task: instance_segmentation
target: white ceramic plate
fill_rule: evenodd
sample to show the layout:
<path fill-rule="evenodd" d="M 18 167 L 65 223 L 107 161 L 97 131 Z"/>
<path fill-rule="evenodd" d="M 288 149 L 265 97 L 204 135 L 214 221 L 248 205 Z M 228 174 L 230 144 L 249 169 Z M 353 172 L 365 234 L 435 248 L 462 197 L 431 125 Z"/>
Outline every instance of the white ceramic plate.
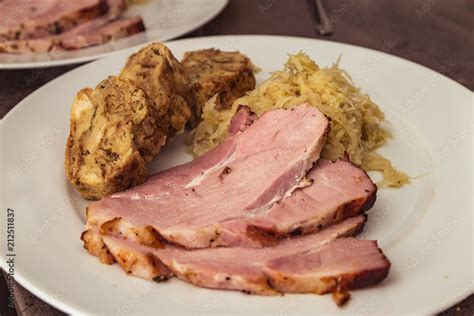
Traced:
<path fill-rule="evenodd" d="M 146 27 L 146 31 L 112 42 L 88 48 L 72 51 L 48 53 L 18 55 L 16 54 L 0 54 L 0 69 L 13 69 L 47 67 L 72 64 L 89 61 L 103 57 L 115 51 L 157 40 L 162 41 L 173 39 L 196 29 L 208 22 L 222 11 L 227 4 L 228 0 L 150 0 L 143 4 L 131 6 L 123 15 L 128 17 L 141 16 Z"/>
<path fill-rule="evenodd" d="M 330 65 L 342 54 L 341 66 L 353 75 L 353 80 L 381 106 L 389 121 L 387 125 L 396 137 L 380 150 L 391 159 L 395 165 L 415 177 L 412 184 L 399 189 L 381 189 L 375 206 L 369 213 L 369 221 L 363 237 L 376 239 L 393 264 L 388 278 L 380 286 L 354 291 L 350 303 L 342 309 L 337 308 L 329 296 L 289 295 L 282 297 L 249 296 L 236 292 L 201 289 L 177 280 L 159 284 L 125 275 L 117 265 L 107 267 L 85 252 L 79 239 L 85 223 L 84 208 L 86 204 L 69 186 L 64 173 L 63 154 L 69 126 L 69 107 L 76 92 L 86 86 L 93 86 L 107 76 L 118 72 L 126 59 L 136 48 L 123 51 L 76 69 L 50 82 L 25 99 L 6 116 L 0 126 L 2 141 L 1 163 L 2 169 L 2 244 L 4 239 L 7 207 L 15 211 L 15 278 L 26 288 L 42 299 L 68 313 L 107 314 L 115 313 L 204 314 L 280 314 L 311 315 L 315 313 L 370 314 L 434 313 L 447 308 L 473 292 L 472 238 L 472 93 L 457 83 L 429 69 L 399 58 L 371 50 L 337 43 L 300 38 L 257 36 L 229 36 L 190 39 L 170 42 L 169 46 L 179 58 L 185 51 L 211 47 L 227 50 L 239 50 L 248 55 L 263 71 L 257 75 L 260 82 L 272 71 L 281 68 L 288 54 L 304 50 L 322 66 Z M 157 170 L 189 160 L 181 140 L 177 140 L 158 157 L 152 169 Z M 6 269 L 6 254 L 2 245 L 1 266 Z"/>

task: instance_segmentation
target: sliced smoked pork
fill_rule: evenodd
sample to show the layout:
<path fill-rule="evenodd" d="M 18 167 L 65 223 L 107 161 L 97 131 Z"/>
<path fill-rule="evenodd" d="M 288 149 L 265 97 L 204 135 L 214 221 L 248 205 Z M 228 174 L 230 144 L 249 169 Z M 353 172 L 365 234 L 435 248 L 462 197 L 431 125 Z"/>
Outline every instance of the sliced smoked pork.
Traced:
<path fill-rule="evenodd" d="M 312 185 L 297 189 L 288 197 L 276 203 L 268 210 L 259 214 L 219 223 L 220 238 L 211 241 L 211 246 L 225 246 L 258 247 L 275 244 L 281 238 L 287 235 L 297 235 L 315 232 L 327 226 L 364 212 L 373 206 L 376 195 L 376 187 L 364 171 L 358 168 L 348 161 L 340 160 L 333 163 L 326 160 L 319 160 L 316 166 L 305 176 L 312 181 Z M 132 238 L 140 244 L 150 244 L 149 230 L 144 229 Z M 111 227 L 107 223 L 104 228 Z"/>
<path fill-rule="evenodd" d="M 38 53 L 67 50 L 71 50 L 83 48 L 101 44 L 137 33 L 143 31 L 145 27 L 141 18 L 137 17 L 129 18 L 118 18 L 126 8 L 124 0 L 108 0 L 107 13 L 97 18 L 81 23 L 67 31 L 54 35 L 50 35 L 37 38 L 0 41 L 0 52 L 20 54 L 25 53 Z"/>
<path fill-rule="evenodd" d="M 263 268 L 279 258 L 302 254 L 314 250 L 339 238 L 356 235 L 363 227 L 366 217 L 361 215 L 329 227 L 317 233 L 308 235 L 285 239 L 276 246 L 257 249 L 247 248 L 213 248 L 193 250 L 186 250 L 182 248 L 170 246 L 160 249 L 142 246 L 118 237 L 103 236 L 104 242 L 111 254 L 127 273 L 149 279 L 162 279 L 174 274 L 179 278 L 199 286 L 220 289 L 238 290 L 250 293 L 265 295 L 273 295 L 282 292 L 272 287 L 269 278 L 272 273 L 265 274 Z M 349 252 L 346 259 L 352 257 Z M 170 271 L 163 270 L 163 265 Z M 355 252 L 353 258 L 358 257 Z"/>
<path fill-rule="evenodd" d="M 340 160 L 333 162 L 326 160 L 319 160 L 317 164 L 305 177 L 313 184 L 309 186 L 295 191 L 292 196 L 277 203 L 266 212 L 253 217 L 247 221 L 247 225 L 275 234 L 304 234 L 316 231 L 320 228 L 340 221 L 366 211 L 372 207 L 375 201 L 377 188 L 365 172 L 348 161 Z"/>
<path fill-rule="evenodd" d="M 249 127 L 257 118 L 256 114 L 251 111 L 249 107 L 241 105 L 233 117 L 229 125 L 228 132 L 228 136 L 233 136 L 243 131 Z"/>
<path fill-rule="evenodd" d="M 276 246 L 258 249 L 246 248 L 214 248 L 191 250 L 171 246 L 161 249 L 142 246 L 118 237 L 103 236 L 105 245 L 115 259 L 128 274 L 158 281 L 164 280 L 174 275 L 183 280 L 198 286 L 217 289 L 236 290 L 251 294 L 274 295 L 281 293 L 343 293 L 349 290 L 379 284 L 388 274 L 391 264 L 378 247 L 376 241 L 359 240 L 344 237 L 356 235 L 361 229 L 366 218 L 361 215 L 324 229 L 318 233 L 286 239 Z"/>
<path fill-rule="evenodd" d="M 136 240 L 137 231 L 150 229 L 169 242 L 189 248 L 202 248 L 212 246 L 218 240 L 226 238 L 226 230 L 220 230 L 220 223 L 253 216 L 266 211 L 276 202 L 286 196 L 300 185 L 300 181 L 318 158 L 324 142 L 328 127 L 328 122 L 325 116 L 315 108 L 306 103 L 290 110 L 276 110 L 267 112 L 244 131 L 229 137 L 220 145 L 206 154 L 187 164 L 166 170 L 148 179 L 146 183 L 127 191 L 114 194 L 90 205 L 88 211 L 89 225 L 99 227 L 103 233 L 127 236 Z"/>
<path fill-rule="evenodd" d="M 38 38 L 57 34 L 69 30 L 82 23 L 98 17 L 106 13 L 108 9 L 107 1 L 103 0 L 78 0 L 72 1 L 50 0 L 30 0 L 26 1 L 10 0 L 0 1 L 0 40 L 14 40 Z"/>
<path fill-rule="evenodd" d="M 336 291 L 343 292 L 380 283 L 389 273 L 390 263 L 378 247 L 376 241 L 370 240 L 359 240 L 352 238 L 343 238 L 334 241 L 322 247 L 316 247 L 310 251 L 282 256 L 265 262 L 263 272 L 268 276 L 270 285 L 278 291 L 288 293 L 310 293 L 323 294 Z"/>
<path fill-rule="evenodd" d="M 21 40 L 13 40 L 0 42 L 0 52 L 17 54 L 28 53 L 41 53 L 54 51 L 73 50 L 102 44 L 144 31 L 145 29 L 141 18 L 136 17 L 134 18 L 122 18 L 111 21 L 105 18 L 96 19 L 85 23 L 67 32 L 54 36 L 49 36 L 44 38 Z"/>
<path fill-rule="evenodd" d="M 96 29 L 81 33 L 72 38 L 62 37 L 60 44 L 61 48 L 67 50 L 73 50 L 102 44 L 122 38 L 144 31 L 145 27 L 143 21 L 140 17 L 134 17 L 132 18 L 120 18 L 109 22 Z"/>

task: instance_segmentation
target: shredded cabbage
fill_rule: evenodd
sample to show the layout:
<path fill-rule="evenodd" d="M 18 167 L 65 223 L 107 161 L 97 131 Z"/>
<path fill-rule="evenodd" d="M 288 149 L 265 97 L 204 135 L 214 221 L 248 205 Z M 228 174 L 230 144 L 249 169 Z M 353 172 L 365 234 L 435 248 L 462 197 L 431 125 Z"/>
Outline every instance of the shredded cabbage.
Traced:
<path fill-rule="evenodd" d="M 236 100 L 230 109 L 218 111 L 215 108 L 215 98 L 210 99 L 203 107 L 202 121 L 192 133 L 191 151 L 196 156 L 201 155 L 217 145 L 226 137 L 229 124 L 239 105 L 246 105 L 259 115 L 264 112 L 274 109 L 283 108 L 290 108 L 304 102 L 308 102 L 316 107 L 330 119 L 330 132 L 321 156 L 326 159 L 334 161 L 343 157 L 346 152 L 351 161 L 367 171 L 377 170 L 383 172 L 383 181 L 377 184 L 398 187 L 409 182 L 409 178 L 406 174 L 395 169 L 389 160 L 374 151 L 385 143 L 391 136 L 390 132 L 381 127 L 380 123 L 385 119 L 384 114 L 368 95 L 363 93 L 355 86 L 347 73 L 339 68 L 337 63 L 327 68 L 321 68 L 306 54 L 302 52 L 290 56 L 283 69 L 272 73 L 270 77 L 245 96 Z"/>

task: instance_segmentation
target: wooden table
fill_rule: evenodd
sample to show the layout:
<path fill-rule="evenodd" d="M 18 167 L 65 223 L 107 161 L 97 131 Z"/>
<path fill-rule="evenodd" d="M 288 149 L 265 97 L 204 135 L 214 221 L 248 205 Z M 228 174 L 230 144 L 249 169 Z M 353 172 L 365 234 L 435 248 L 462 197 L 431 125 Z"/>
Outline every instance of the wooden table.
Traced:
<path fill-rule="evenodd" d="M 232 0 L 222 14 L 205 26 L 182 38 L 213 35 L 246 34 L 266 34 L 300 36 L 354 44 L 382 51 L 387 42 L 391 43 L 390 53 L 413 61 L 442 73 L 472 90 L 474 89 L 474 39 L 473 32 L 474 2 L 469 0 L 413 0 L 393 1 L 361 0 L 339 0 L 325 1 L 330 18 L 335 21 L 335 33 L 328 37 L 318 36 L 314 30 L 314 21 L 308 0 Z M 0 117 L 2 117 L 22 99 L 43 84 L 79 65 L 43 69 L 0 71 Z M 36 298 L 18 285 L 15 286 L 17 314 L 30 315 L 58 315 L 63 314 Z M 474 315 L 474 295 L 442 313 L 442 315 Z M 14 315 L 15 311 L 6 307 L 6 284 L 0 277 L 0 315 Z M 451 67 L 445 67 L 448 62 Z"/>

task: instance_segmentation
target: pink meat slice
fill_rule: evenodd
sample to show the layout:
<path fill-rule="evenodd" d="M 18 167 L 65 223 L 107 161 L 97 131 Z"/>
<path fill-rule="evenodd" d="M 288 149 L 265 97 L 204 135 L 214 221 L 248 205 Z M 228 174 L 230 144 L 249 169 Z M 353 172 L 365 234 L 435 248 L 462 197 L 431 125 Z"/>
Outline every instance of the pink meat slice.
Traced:
<path fill-rule="evenodd" d="M 377 188 L 365 172 L 348 161 L 340 160 L 333 162 L 326 160 L 319 160 L 317 165 L 305 176 L 312 182 L 312 185 L 295 191 L 290 198 L 285 199 L 276 204 L 265 213 L 259 214 L 246 222 L 247 224 L 277 234 L 289 234 L 293 233 L 303 234 L 316 231 L 320 228 L 356 215 L 371 208 L 375 201 Z"/>
<path fill-rule="evenodd" d="M 369 286 L 380 283 L 388 274 L 390 267 L 390 263 L 377 245 L 377 241 L 369 240 L 359 240 L 352 238 L 343 238 L 334 241 L 324 246 L 309 251 L 296 254 L 287 255 L 267 261 L 264 265 L 263 271 L 269 278 L 271 286 L 280 292 L 293 293 L 313 293 L 322 294 L 335 291 L 345 291 Z"/>
<path fill-rule="evenodd" d="M 16 40 L 0 42 L 0 53 L 12 53 L 16 54 L 29 53 L 42 53 L 54 51 L 54 52 L 79 49 L 106 43 L 110 41 L 115 40 L 144 31 L 144 27 L 142 19 L 138 17 L 132 18 L 122 18 L 111 21 L 106 18 L 101 18 L 82 24 L 76 28 L 62 34 L 43 38 L 23 40 Z"/>
<path fill-rule="evenodd" d="M 212 247 L 221 246 L 235 246 L 259 248 L 263 246 L 273 244 L 286 235 L 295 235 L 311 233 L 364 212 L 372 206 L 376 197 L 376 187 L 364 171 L 347 161 L 340 160 L 333 163 L 326 160 L 319 160 L 317 165 L 305 176 L 313 181 L 312 185 L 295 190 L 292 195 L 273 205 L 268 211 L 258 215 L 219 223 L 220 237 L 211 243 Z"/>
<path fill-rule="evenodd" d="M 274 242 L 274 238 L 289 235 L 296 235 L 312 233 L 332 224 L 338 223 L 346 219 L 366 211 L 372 207 L 375 201 L 377 188 L 365 172 L 348 161 L 342 160 L 332 162 L 322 159 L 306 174 L 306 179 L 309 179 L 312 185 L 295 190 L 290 196 L 276 203 L 268 210 L 247 218 L 242 218 L 221 223 L 219 230 L 222 237 L 213 243 L 213 246 L 223 246 L 228 245 L 248 247 L 257 247 Z M 257 239 L 256 236 L 266 236 L 266 239 Z"/>
<path fill-rule="evenodd" d="M 139 17 L 134 17 L 132 18 L 122 18 L 111 21 L 103 25 L 96 29 L 92 29 L 86 32 L 82 32 L 71 38 L 63 36 L 61 40 L 61 48 L 68 50 L 78 49 L 102 44 L 144 31 L 145 27 L 141 18 Z"/>
<path fill-rule="evenodd" d="M 30 0 L 26 1 L 10 0 L 4 0 L 0 2 L 0 40 L 13 40 L 37 38 L 47 36 L 68 30 L 81 23 L 95 18 L 107 12 L 107 2 L 102 0 L 79 0 L 71 1 L 49 0 Z"/>
<path fill-rule="evenodd" d="M 189 248 L 198 248 L 209 247 L 212 242 L 221 237 L 218 223 L 253 215 L 268 210 L 271 206 L 297 187 L 301 179 L 318 159 L 324 142 L 328 127 L 328 121 L 324 115 L 315 108 L 306 103 L 290 110 L 276 110 L 267 112 L 249 127 L 242 132 L 228 138 L 220 145 L 195 161 L 169 170 L 151 177 L 145 184 L 124 192 L 115 194 L 91 204 L 88 209 L 88 217 L 90 224 L 100 226 L 104 223 L 118 218 L 128 227 L 140 227 L 151 226 L 167 241 Z"/>
<path fill-rule="evenodd" d="M 233 117 L 230 123 L 228 130 L 228 136 L 233 136 L 243 131 L 253 124 L 253 123 L 257 118 L 256 114 L 250 110 L 250 108 L 246 106 L 241 105 L 234 116 Z"/>
<path fill-rule="evenodd" d="M 101 44 L 118 39 L 143 31 L 145 29 L 141 17 L 125 18 L 118 18 L 126 8 L 124 0 L 108 0 L 108 10 L 106 14 L 98 18 L 82 23 L 67 31 L 60 34 L 31 39 L 11 40 L 0 42 L 0 52 L 21 54 L 22 53 L 40 53 L 54 51 L 71 50 L 83 48 Z"/>
<path fill-rule="evenodd" d="M 338 238 L 355 235 L 361 230 L 366 218 L 363 214 L 331 226 L 315 234 L 308 235 L 285 239 L 275 246 L 258 249 L 250 248 L 212 248 L 192 250 L 169 246 L 163 249 L 156 249 L 139 245 L 114 236 L 103 236 L 104 243 L 115 258 L 121 264 L 120 256 L 126 256 L 138 258 L 142 255 L 153 256 L 179 278 L 202 287 L 243 291 L 258 294 L 266 295 L 278 293 L 270 285 L 267 274 L 263 272 L 263 267 L 279 258 L 311 251 L 332 242 Z M 136 276 L 152 279 L 159 277 L 156 273 L 150 275 L 150 264 L 138 264 L 131 270 L 127 272 Z"/>

